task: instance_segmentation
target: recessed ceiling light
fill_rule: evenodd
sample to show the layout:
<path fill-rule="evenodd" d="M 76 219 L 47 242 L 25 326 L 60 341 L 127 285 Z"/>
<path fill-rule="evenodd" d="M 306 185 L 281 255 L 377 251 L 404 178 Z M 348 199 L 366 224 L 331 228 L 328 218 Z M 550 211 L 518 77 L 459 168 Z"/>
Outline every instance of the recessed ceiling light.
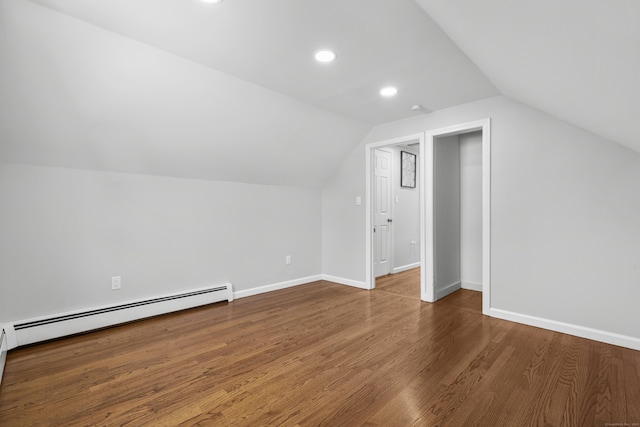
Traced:
<path fill-rule="evenodd" d="M 328 50 L 322 50 L 315 53 L 315 58 L 317 61 L 325 63 L 334 61 L 336 57 L 336 53 L 332 51 Z"/>
<path fill-rule="evenodd" d="M 213 4 L 217 4 L 222 3 L 223 0 L 200 0 L 203 1 L 204 3 Z"/>
<path fill-rule="evenodd" d="M 386 87 L 385 87 L 380 90 L 380 95 L 382 95 L 384 97 L 391 97 L 397 94 L 398 91 L 396 87 L 390 86 Z"/>

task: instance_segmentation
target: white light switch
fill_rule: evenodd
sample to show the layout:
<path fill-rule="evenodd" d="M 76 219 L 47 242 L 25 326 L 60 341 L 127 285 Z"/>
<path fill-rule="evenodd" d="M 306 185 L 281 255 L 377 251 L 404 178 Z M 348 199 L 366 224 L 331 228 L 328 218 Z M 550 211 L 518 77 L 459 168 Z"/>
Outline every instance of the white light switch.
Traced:
<path fill-rule="evenodd" d="M 399 202 L 399 197 L 397 194 L 395 197 L 395 203 L 398 204 Z"/>
<path fill-rule="evenodd" d="M 355 202 L 358 206 L 362 204 L 361 196 L 357 196 L 356 198 L 356 202 Z"/>

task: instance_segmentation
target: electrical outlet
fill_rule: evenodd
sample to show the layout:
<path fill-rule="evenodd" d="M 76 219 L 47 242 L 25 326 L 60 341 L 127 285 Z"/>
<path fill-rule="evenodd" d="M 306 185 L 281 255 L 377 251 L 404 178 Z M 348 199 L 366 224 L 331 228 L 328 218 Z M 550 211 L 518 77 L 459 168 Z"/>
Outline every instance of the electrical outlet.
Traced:
<path fill-rule="evenodd" d="M 290 255 L 286 255 L 285 261 L 286 263 L 286 265 L 290 265 L 291 263 L 291 257 Z"/>
<path fill-rule="evenodd" d="M 117 277 L 112 277 L 111 282 L 111 289 L 113 290 L 117 290 L 121 289 L 121 277 L 119 276 L 115 276 Z"/>

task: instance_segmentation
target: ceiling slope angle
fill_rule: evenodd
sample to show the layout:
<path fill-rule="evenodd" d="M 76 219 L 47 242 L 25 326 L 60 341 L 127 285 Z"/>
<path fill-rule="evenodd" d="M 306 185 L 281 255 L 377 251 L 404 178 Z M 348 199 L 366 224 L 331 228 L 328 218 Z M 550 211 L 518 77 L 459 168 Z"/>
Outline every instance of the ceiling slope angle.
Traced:
<path fill-rule="evenodd" d="M 637 20 L 640 15 L 640 2 L 633 0 L 556 0 L 518 1 L 488 0 L 480 2 L 472 0 L 443 1 L 437 0 L 416 0 L 503 94 L 605 138 L 640 152 L 640 128 L 636 125 L 640 114 L 640 27 Z"/>
<path fill-rule="evenodd" d="M 431 111 L 500 94 L 491 83 L 414 0 L 327 0 L 320 2 L 293 0 L 228 0 L 216 5 L 206 4 L 198 0 L 31 0 L 39 4 L 103 28 L 174 54 L 351 119 L 372 124 L 378 124 L 414 115 L 410 106 L 418 104 Z M 337 59 L 329 64 L 318 64 L 313 54 L 322 49 L 330 49 L 337 53 Z M 386 85 L 396 86 L 399 93 L 392 99 L 380 99 L 379 90 Z"/>
<path fill-rule="evenodd" d="M 16 163 L 204 179 L 319 188 L 370 129 L 370 125 L 335 114 L 205 66 L 25 0 L 3 0 L 0 6 L 0 161 Z"/>

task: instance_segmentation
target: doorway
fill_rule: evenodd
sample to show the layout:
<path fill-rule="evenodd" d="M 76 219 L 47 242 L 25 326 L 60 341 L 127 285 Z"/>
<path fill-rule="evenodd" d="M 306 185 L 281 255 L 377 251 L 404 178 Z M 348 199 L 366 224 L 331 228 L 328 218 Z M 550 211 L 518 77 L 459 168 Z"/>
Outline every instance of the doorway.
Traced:
<path fill-rule="evenodd" d="M 462 287 L 482 292 L 483 313 L 487 314 L 490 306 L 490 190 L 490 119 L 430 131 L 426 135 L 426 152 L 425 173 L 428 182 L 426 186 L 426 232 L 425 239 L 427 266 L 431 266 L 426 278 L 426 301 L 435 301 Z"/>
<path fill-rule="evenodd" d="M 368 144 L 366 151 L 366 195 L 367 251 L 366 255 L 367 269 L 366 285 L 368 289 L 375 289 L 377 277 L 413 270 L 413 274 L 419 274 L 419 284 L 416 289 L 423 300 L 426 287 L 424 269 L 417 270 L 424 264 L 425 253 L 423 240 L 425 219 L 424 211 L 425 191 L 422 178 L 422 166 L 424 162 L 424 134 L 415 134 L 404 137 Z"/>
<path fill-rule="evenodd" d="M 433 180 L 434 202 L 434 273 L 435 299 L 438 300 L 460 289 L 469 289 L 482 292 L 482 186 L 481 153 L 482 131 L 439 137 L 434 139 L 434 169 Z"/>

